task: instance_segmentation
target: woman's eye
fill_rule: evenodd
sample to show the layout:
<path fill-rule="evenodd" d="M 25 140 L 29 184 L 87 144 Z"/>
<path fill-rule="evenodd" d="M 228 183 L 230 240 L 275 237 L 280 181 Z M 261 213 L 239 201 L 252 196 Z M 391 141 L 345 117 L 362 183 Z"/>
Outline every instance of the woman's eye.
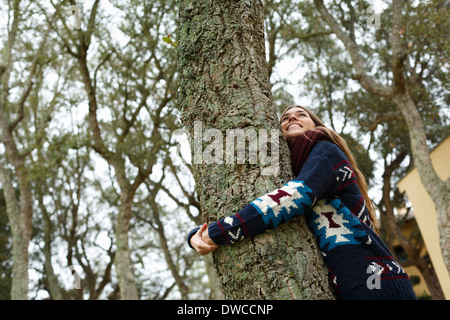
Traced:
<path fill-rule="evenodd" d="M 296 117 L 307 117 L 307 114 L 303 113 L 299 113 L 301 114 L 296 114 Z M 288 120 L 290 116 L 287 116 L 281 119 L 281 123 L 283 123 Z"/>

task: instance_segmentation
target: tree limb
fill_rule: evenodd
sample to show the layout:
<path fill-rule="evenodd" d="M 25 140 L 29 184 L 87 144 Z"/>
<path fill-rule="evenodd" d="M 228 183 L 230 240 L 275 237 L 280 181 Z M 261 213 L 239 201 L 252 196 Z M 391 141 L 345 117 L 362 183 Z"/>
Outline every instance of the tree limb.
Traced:
<path fill-rule="evenodd" d="M 387 112 L 389 113 L 385 113 L 379 117 L 376 118 L 372 123 L 368 124 L 368 130 L 371 132 L 375 131 L 375 130 L 379 124 L 393 120 L 404 120 L 404 118 L 402 114 L 401 113 L 391 112 Z"/>
<path fill-rule="evenodd" d="M 404 70 L 404 62 L 406 58 L 406 46 L 403 44 L 401 36 L 405 31 L 405 27 L 402 20 L 402 4 L 400 0 L 393 0 L 392 4 L 393 12 L 393 27 L 391 37 L 391 45 L 393 53 L 392 60 L 393 83 L 394 89 L 397 93 L 403 94 L 406 90 L 406 80 Z"/>
<path fill-rule="evenodd" d="M 368 75 L 364 65 L 364 61 L 361 55 L 360 56 L 358 45 L 343 31 L 338 23 L 327 10 L 324 5 L 322 0 L 314 0 L 317 8 L 319 11 L 322 17 L 345 46 L 351 58 L 355 72 L 354 78 L 358 80 L 361 85 L 369 92 L 378 96 L 388 98 L 393 95 L 393 88 L 382 84 L 376 81 L 369 75 Z"/>

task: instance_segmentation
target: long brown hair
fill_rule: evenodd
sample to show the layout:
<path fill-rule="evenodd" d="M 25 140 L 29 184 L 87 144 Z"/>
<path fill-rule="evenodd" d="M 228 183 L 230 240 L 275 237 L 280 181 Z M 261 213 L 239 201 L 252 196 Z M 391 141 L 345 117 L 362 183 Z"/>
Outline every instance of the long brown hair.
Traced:
<path fill-rule="evenodd" d="M 369 217 L 375 231 L 378 233 L 379 223 L 375 215 L 375 208 L 371 200 L 368 195 L 368 188 L 366 180 L 364 176 L 359 168 L 355 159 L 347 144 L 343 138 L 333 130 L 329 128 L 309 109 L 305 107 L 297 105 L 293 105 L 286 108 L 282 114 L 280 118 L 280 123 L 283 118 L 284 114 L 290 109 L 295 108 L 300 108 L 307 112 L 310 117 L 316 125 L 316 129 L 312 130 L 320 130 L 328 135 L 333 142 L 337 145 L 347 158 L 354 171 L 356 178 L 358 186 L 366 204 L 369 213 Z"/>

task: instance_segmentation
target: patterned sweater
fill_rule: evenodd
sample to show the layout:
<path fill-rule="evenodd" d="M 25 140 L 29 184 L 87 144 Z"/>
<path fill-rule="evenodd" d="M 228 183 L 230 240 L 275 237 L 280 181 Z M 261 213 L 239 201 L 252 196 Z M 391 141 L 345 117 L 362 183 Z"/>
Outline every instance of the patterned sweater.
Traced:
<path fill-rule="evenodd" d="M 329 272 L 330 279 L 335 289 L 338 299 L 416 299 L 412 286 L 406 273 L 394 259 L 384 243 L 373 230 L 364 199 L 358 187 L 352 167 L 343 152 L 333 142 L 321 141 L 312 148 L 298 176 L 281 187 L 254 200 L 237 213 L 212 223 L 208 227 L 209 236 L 216 244 L 225 245 L 232 244 L 244 238 L 255 236 L 289 221 L 295 217 L 304 215 L 316 238 Z M 189 233 L 188 244 L 191 236 L 199 229 L 197 227 Z"/>

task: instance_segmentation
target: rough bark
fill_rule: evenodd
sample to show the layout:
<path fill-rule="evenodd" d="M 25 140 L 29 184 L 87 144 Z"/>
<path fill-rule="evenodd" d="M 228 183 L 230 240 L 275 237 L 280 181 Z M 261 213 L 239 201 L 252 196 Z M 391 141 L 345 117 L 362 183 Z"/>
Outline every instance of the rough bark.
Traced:
<path fill-rule="evenodd" d="M 203 131 L 214 128 L 222 137 L 224 142 L 228 130 L 242 128 L 251 130 L 280 128 L 274 109 L 265 52 L 263 7 L 261 1 L 210 1 L 184 0 L 179 2 L 180 15 L 178 41 L 178 52 L 179 84 L 178 99 L 182 112 L 182 122 L 193 138 L 195 125 L 201 123 Z M 304 218 L 300 217 L 265 234 L 243 241 L 231 246 L 223 246 L 214 252 L 214 262 L 226 299 L 333 299 L 325 266 L 314 236 L 308 228 Z M 227 163 L 224 153 L 214 156 L 224 160 L 210 163 L 199 157 L 210 139 L 197 144 L 192 140 L 194 178 L 205 222 L 235 213 L 257 197 L 283 185 L 292 177 L 288 148 L 284 138 L 279 134 L 278 174 L 263 175 L 263 165 L 249 163 L 248 158 L 246 164 Z"/>
<path fill-rule="evenodd" d="M 208 275 L 209 281 L 210 294 L 209 297 L 210 300 L 222 300 L 225 298 L 224 297 L 216 270 L 214 266 L 212 255 L 204 255 L 203 258 L 205 264 L 206 274 Z"/>

